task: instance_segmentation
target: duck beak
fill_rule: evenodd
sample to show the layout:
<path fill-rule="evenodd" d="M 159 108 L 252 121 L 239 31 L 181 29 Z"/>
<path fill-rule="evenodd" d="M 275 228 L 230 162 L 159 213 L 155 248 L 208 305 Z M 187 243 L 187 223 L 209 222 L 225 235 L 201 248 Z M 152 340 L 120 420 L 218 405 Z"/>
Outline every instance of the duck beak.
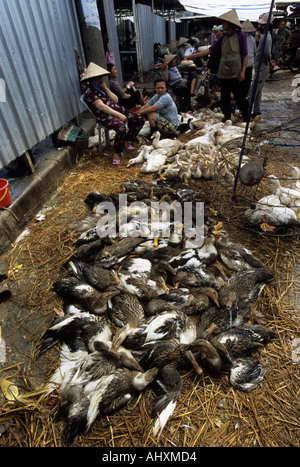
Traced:
<path fill-rule="evenodd" d="M 192 365 L 194 369 L 198 375 L 202 375 L 203 371 L 202 369 L 197 362 L 193 353 L 189 350 L 183 350 L 184 353 L 187 358 Z"/>
<path fill-rule="evenodd" d="M 167 285 L 166 285 L 164 281 L 162 284 L 162 287 L 166 294 L 169 294 L 169 289 Z"/>
<path fill-rule="evenodd" d="M 153 246 L 158 246 L 158 237 L 155 237 L 153 242 Z"/>
<path fill-rule="evenodd" d="M 121 283 L 120 278 L 119 279 L 118 275 L 116 271 L 113 271 L 113 277 L 116 283 L 117 287 L 119 287 Z"/>

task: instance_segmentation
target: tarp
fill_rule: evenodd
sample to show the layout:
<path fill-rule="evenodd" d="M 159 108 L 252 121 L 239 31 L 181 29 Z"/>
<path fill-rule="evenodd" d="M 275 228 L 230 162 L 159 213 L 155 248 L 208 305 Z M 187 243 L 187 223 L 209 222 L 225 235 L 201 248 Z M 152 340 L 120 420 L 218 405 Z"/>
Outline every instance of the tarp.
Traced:
<path fill-rule="evenodd" d="M 226 12 L 234 8 L 236 9 L 240 20 L 244 21 L 244 20 L 248 19 L 251 21 L 256 21 L 261 13 L 268 13 L 270 9 L 271 2 L 267 2 L 262 0 L 252 0 L 248 2 L 241 3 L 241 0 L 233 0 L 229 1 L 219 0 L 207 0 L 207 2 L 201 2 L 198 0 L 179 0 L 182 5 L 186 11 L 194 13 L 200 15 L 217 17 Z M 280 4 L 290 4 L 290 2 L 280 1 Z"/>

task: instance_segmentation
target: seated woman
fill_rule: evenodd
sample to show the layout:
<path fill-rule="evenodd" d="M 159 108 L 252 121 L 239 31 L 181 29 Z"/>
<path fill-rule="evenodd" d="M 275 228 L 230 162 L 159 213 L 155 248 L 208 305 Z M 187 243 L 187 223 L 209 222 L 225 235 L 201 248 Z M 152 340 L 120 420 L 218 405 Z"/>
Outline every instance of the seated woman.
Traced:
<path fill-rule="evenodd" d="M 137 110 L 137 114 L 142 115 L 147 115 L 150 125 L 150 135 L 151 135 L 158 130 L 164 133 L 173 133 L 176 131 L 178 124 L 178 114 L 176 106 L 171 96 L 167 91 L 167 86 L 166 81 L 160 78 L 155 80 L 154 84 L 155 88 L 155 94 L 144 106 Z"/>
<path fill-rule="evenodd" d="M 191 81 L 189 82 L 185 81 L 182 77 L 180 73 L 176 64 L 177 59 L 177 55 L 167 55 L 165 58 L 165 79 L 171 89 L 174 93 L 179 99 L 179 112 L 184 112 L 192 110 L 191 105 L 191 95 L 193 95 L 196 83 L 196 78 L 193 74 L 191 77 Z"/>
<path fill-rule="evenodd" d="M 118 103 L 128 109 L 132 109 L 138 105 L 144 105 L 145 103 L 144 99 L 140 91 L 136 90 L 133 83 L 130 81 L 125 89 L 121 87 L 117 80 L 118 74 L 117 67 L 113 64 L 108 64 L 107 68 L 110 73 L 109 80 L 109 87 L 112 92 L 118 97 L 119 101 Z"/>
<path fill-rule="evenodd" d="M 94 115 L 98 123 L 102 124 L 105 128 L 115 131 L 113 162 L 114 165 L 119 165 L 121 160 L 121 154 L 124 149 L 134 149 L 129 142 L 133 142 L 144 124 L 145 120 L 143 116 L 134 113 L 122 106 L 118 105 L 118 97 L 111 91 L 103 80 L 104 76 L 109 75 L 108 71 L 91 62 L 87 68 L 85 73 L 81 80 L 87 82 L 87 87 L 85 91 L 83 99 Z M 126 122 L 128 125 L 128 133 L 126 129 Z"/>

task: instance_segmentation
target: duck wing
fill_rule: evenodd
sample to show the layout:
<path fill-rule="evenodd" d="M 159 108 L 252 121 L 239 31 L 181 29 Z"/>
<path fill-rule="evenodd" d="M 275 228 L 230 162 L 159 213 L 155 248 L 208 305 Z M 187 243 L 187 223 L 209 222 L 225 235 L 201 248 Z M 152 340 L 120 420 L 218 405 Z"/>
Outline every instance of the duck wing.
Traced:
<path fill-rule="evenodd" d="M 167 422 L 174 412 L 179 397 L 182 389 L 182 380 L 177 370 L 173 368 L 162 367 L 159 371 L 154 382 L 152 383 L 151 388 L 154 394 L 151 417 L 153 418 L 157 417 L 153 427 L 153 432 L 155 436 L 161 433 Z"/>
<path fill-rule="evenodd" d="M 99 333 L 101 333 L 101 339 L 106 340 L 111 336 L 110 328 L 105 317 L 99 317 L 86 312 L 82 313 L 74 314 L 57 319 L 52 326 L 49 327 L 42 337 L 41 343 L 37 347 L 37 355 L 38 357 L 54 345 L 58 343 L 64 343 L 74 352 L 78 350 L 90 350 L 93 341 L 96 337 L 99 338 Z"/>
<path fill-rule="evenodd" d="M 247 249 L 242 247 L 237 248 L 233 245 L 223 248 L 219 248 L 219 254 L 221 259 L 226 266 L 230 269 L 236 270 L 236 271 L 259 268 L 263 268 L 263 264 Z"/>
<path fill-rule="evenodd" d="M 81 307 L 86 311 L 96 314 L 104 314 L 107 309 L 107 303 L 110 298 L 118 293 L 118 290 L 100 292 L 90 285 L 73 277 L 67 277 L 55 282 L 53 285 L 53 289 L 59 296 L 63 298 L 66 303 L 77 305 Z"/>
<path fill-rule="evenodd" d="M 266 372 L 268 368 L 267 366 L 263 367 L 262 366 L 257 358 L 253 357 L 248 357 L 244 358 L 240 358 L 235 361 L 233 366 L 230 372 L 230 382 L 235 388 L 245 392 L 250 392 L 254 390 L 263 379 Z"/>
<path fill-rule="evenodd" d="M 83 261 L 78 261 L 74 260 L 69 262 L 69 271 L 75 275 L 78 279 L 85 282 L 93 287 L 98 291 L 102 291 L 106 289 L 111 286 L 116 285 L 116 276 L 111 270 L 104 268 L 98 263 L 90 264 Z"/>

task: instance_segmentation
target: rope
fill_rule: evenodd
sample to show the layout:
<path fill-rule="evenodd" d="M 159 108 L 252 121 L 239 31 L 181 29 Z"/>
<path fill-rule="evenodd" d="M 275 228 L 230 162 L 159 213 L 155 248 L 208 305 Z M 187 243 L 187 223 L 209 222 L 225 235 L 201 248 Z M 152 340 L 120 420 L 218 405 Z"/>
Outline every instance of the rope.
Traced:
<path fill-rule="evenodd" d="M 5 198 L 7 194 L 8 188 L 5 188 L 4 193 L 4 195 L 0 198 L 0 202 Z"/>

